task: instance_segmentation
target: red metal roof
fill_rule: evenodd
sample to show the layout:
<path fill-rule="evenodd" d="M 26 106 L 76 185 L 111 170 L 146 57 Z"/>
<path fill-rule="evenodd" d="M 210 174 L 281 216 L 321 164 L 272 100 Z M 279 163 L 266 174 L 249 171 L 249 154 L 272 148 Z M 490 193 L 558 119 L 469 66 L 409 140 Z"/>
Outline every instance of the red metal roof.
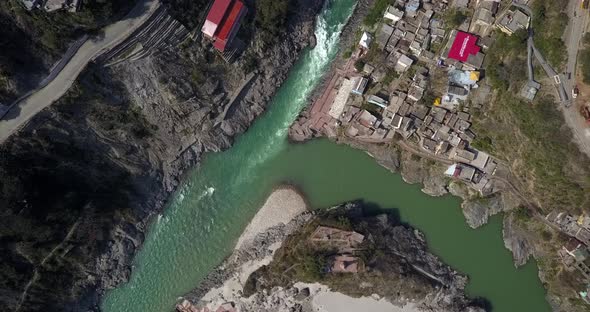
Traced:
<path fill-rule="evenodd" d="M 212 22 L 216 24 L 219 24 L 222 20 L 226 13 L 229 7 L 232 2 L 232 0 L 215 0 L 215 1 L 210 10 L 207 16 L 207 20 Z"/>
<path fill-rule="evenodd" d="M 476 45 L 477 40 L 477 36 L 464 32 L 458 31 L 454 41 L 449 52 L 448 57 L 465 63 L 470 55 L 475 55 L 480 51 L 480 47 Z"/>
<path fill-rule="evenodd" d="M 244 10 L 244 5 L 242 1 L 238 0 L 232 4 L 231 9 L 229 13 L 223 23 L 222 27 L 217 36 L 217 38 L 214 44 L 214 47 L 221 51 L 224 51 L 225 47 L 229 40 L 235 25 L 239 20 L 240 15 L 241 17 L 242 10 Z"/>

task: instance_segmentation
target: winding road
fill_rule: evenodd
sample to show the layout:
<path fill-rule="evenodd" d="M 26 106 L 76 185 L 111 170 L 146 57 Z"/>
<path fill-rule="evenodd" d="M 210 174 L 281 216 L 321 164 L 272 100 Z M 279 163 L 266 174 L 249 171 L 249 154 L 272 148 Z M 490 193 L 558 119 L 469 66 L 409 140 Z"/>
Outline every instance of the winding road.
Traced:
<path fill-rule="evenodd" d="M 87 65 L 99 56 L 122 42 L 147 20 L 160 4 L 159 0 L 140 0 L 124 19 L 106 27 L 100 37 L 86 40 L 69 59 L 62 69 L 51 73 L 52 79 L 45 79 L 45 85 L 41 84 L 41 88 L 29 93 L 12 105 L 10 109 L 0 122 L 0 144 L 24 125 L 39 112 L 53 103 L 64 95 Z"/>
<path fill-rule="evenodd" d="M 563 80 L 566 88 L 570 93 L 576 84 L 576 75 L 577 59 L 581 41 L 586 32 L 589 16 L 588 9 L 581 8 L 579 0 L 570 0 L 568 8 L 568 13 L 570 20 L 564 41 L 566 45 L 568 59 L 566 67 L 566 72 L 572 74 Z M 566 123 L 568 124 L 581 151 L 590 157 L 590 129 L 586 126 L 585 122 L 579 113 L 576 104 L 562 109 Z"/>
<path fill-rule="evenodd" d="M 534 56 L 552 81 L 559 95 L 561 105 L 560 109 L 563 113 L 564 119 L 572 132 L 573 138 L 581 151 L 590 157 L 590 131 L 584 125 L 575 105 L 570 105 L 575 101 L 570 96 L 571 91 L 575 85 L 575 76 L 577 57 L 583 35 L 585 34 L 588 22 L 588 10 L 580 7 L 579 0 L 570 0 L 568 6 L 568 13 L 570 21 L 566 30 L 564 43 L 565 42 L 567 49 L 567 59 L 566 72 L 572 75 L 561 75 L 547 62 L 538 49 L 534 48 L 533 29 L 529 29 L 530 34 L 527 42 L 529 51 L 528 66 L 532 70 L 532 58 L 529 52 L 532 50 Z M 533 11 L 526 5 L 520 4 L 513 1 L 513 5 L 525 11 L 531 18 L 532 25 Z"/>

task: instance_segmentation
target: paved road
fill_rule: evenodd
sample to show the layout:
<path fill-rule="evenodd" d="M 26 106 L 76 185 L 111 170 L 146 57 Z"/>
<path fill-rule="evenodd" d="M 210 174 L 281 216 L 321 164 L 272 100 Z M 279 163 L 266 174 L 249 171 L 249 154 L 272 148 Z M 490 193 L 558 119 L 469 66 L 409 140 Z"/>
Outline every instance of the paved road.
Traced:
<path fill-rule="evenodd" d="M 529 37 L 528 43 L 529 49 L 532 47 L 535 57 L 542 66 L 547 75 L 552 79 L 560 98 L 561 105 L 560 109 L 563 113 L 566 123 L 572 131 L 574 141 L 576 142 L 582 152 L 586 154 L 590 157 L 590 131 L 584 125 L 575 105 L 570 105 L 574 102 L 571 96 L 571 91 L 575 85 L 575 75 L 577 56 L 581 40 L 585 32 L 588 21 L 588 10 L 584 10 L 580 6 L 579 0 L 570 0 L 568 7 L 568 14 L 570 18 L 570 22 L 566 30 L 565 41 L 567 48 L 568 59 L 566 67 L 566 73 L 571 73 L 571 78 L 567 75 L 559 75 L 546 61 L 540 52 L 534 46 L 533 38 Z M 514 3 L 512 4 L 524 10 L 532 17 L 532 11 L 528 6 L 520 4 Z M 560 82 L 556 83 L 553 77 L 560 77 Z"/>
<path fill-rule="evenodd" d="M 576 68 L 578 52 L 580 48 L 580 44 L 587 28 L 589 18 L 589 14 L 588 10 L 582 9 L 579 0 L 570 0 L 568 7 L 568 13 L 570 20 L 564 39 L 567 49 L 567 53 L 568 59 L 566 67 L 566 73 L 571 73 L 571 78 L 564 77 L 564 84 L 567 91 L 571 94 L 571 90 L 575 87 Z M 562 111 L 566 122 L 572 131 L 575 140 L 578 144 L 581 150 L 590 157 L 590 131 L 579 114 L 578 109 L 576 105 L 571 105 L 568 107 L 562 107 Z"/>
<path fill-rule="evenodd" d="M 24 99 L 12 108 L 0 122 L 0 143 L 4 142 L 8 137 L 28 122 L 31 118 L 65 94 L 86 66 L 90 62 L 103 53 L 119 44 L 135 31 L 138 27 L 144 23 L 160 4 L 159 0 L 139 0 L 137 4 L 128 15 L 126 18 L 109 26 L 104 29 L 103 34 L 100 38 L 88 40 L 81 46 L 59 73 L 45 86 Z"/>

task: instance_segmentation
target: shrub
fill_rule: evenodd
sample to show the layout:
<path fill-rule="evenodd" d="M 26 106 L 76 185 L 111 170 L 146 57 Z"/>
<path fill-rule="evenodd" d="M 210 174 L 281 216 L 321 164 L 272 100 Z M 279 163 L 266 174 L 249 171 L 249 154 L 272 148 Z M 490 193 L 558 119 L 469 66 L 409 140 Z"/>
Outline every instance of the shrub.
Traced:
<path fill-rule="evenodd" d="M 393 0 L 377 0 L 373 6 L 365 17 L 364 22 L 365 25 L 369 26 L 373 26 L 381 19 L 383 15 L 385 10 L 387 9 L 388 5 L 395 3 L 395 1 Z"/>
<path fill-rule="evenodd" d="M 467 15 L 460 10 L 454 9 L 450 9 L 452 10 L 447 10 L 447 12 L 443 15 L 443 19 L 445 23 L 445 25 L 449 28 L 456 28 L 460 26 L 467 18 Z"/>
<path fill-rule="evenodd" d="M 268 33 L 273 36 L 275 36 L 282 31 L 287 16 L 289 4 L 289 0 L 258 0 L 256 3 L 256 14 L 255 21 L 258 26 L 264 31 Z"/>
<path fill-rule="evenodd" d="M 552 237 L 553 237 L 552 233 L 546 230 L 544 230 L 541 232 L 541 236 L 544 241 L 551 241 Z"/>
<path fill-rule="evenodd" d="M 361 59 L 360 59 L 356 61 L 355 60 L 354 66 L 356 70 L 360 72 L 361 71 L 362 71 L 365 65 L 365 61 Z"/>
<path fill-rule="evenodd" d="M 514 210 L 514 213 L 516 220 L 523 221 L 527 221 L 531 218 L 531 214 L 529 209 L 523 206 L 521 206 Z"/>

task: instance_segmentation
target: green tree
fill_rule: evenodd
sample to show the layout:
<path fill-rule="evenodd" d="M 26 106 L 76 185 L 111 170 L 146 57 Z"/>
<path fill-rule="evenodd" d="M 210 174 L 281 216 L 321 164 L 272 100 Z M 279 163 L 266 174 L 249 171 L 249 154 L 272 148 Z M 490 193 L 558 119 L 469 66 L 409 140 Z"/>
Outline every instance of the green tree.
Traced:
<path fill-rule="evenodd" d="M 456 28 L 460 26 L 467 18 L 467 16 L 463 11 L 455 9 L 450 9 L 452 10 L 448 10 L 443 16 L 443 19 L 448 28 Z"/>
<path fill-rule="evenodd" d="M 287 16 L 289 5 L 289 0 L 258 0 L 256 3 L 256 16 L 255 20 L 258 26 L 263 30 L 269 33 L 269 35 L 275 36 L 282 31 Z"/>

